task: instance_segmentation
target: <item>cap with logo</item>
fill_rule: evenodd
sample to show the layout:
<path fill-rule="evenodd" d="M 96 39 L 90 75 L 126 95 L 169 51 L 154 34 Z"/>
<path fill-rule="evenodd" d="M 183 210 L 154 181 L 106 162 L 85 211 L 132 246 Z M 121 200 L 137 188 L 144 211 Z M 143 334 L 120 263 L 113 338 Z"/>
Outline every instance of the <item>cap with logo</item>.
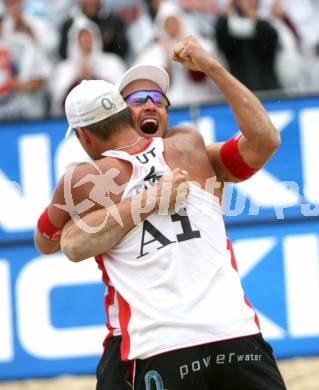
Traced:
<path fill-rule="evenodd" d="M 132 67 L 128 70 L 116 84 L 119 91 L 122 92 L 124 88 L 132 82 L 138 80 L 147 80 L 155 82 L 161 89 L 162 92 L 166 94 L 169 88 L 169 76 L 167 72 L 162 68 L 158 66 L 154 65 L 146 64 L 139 64 L 141 65 L 136 65 Z"/>
<path fill-rule="evenodd" d="M 118 88 L 114 85 L 103 80 L 84 80 L 71 90 L 68 95 L 65 102 L 65 111 L 69 126 L 66 133 L 65 137 L 67 137 L 71 134 L 72 130 L 78 127 L 84 127 L 101 121 L 127 108 L 126 104 L 119 92 Z"/>

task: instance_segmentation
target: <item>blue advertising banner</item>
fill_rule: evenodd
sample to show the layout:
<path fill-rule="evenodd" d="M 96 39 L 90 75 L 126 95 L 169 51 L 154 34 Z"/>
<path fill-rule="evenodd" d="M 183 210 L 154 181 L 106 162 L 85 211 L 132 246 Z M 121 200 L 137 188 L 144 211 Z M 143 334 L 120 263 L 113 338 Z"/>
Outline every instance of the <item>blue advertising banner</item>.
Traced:
<path fill-rule="evenodd" d="M 102 348 L 102 343 L 106 334 L 103 302 L 104 288 L 101 282 L 101 274 L 93 260 L 74 264 L 66 260 L 63 255 L 41 256 L 32 243 L 33 232 L 38 216 L 49 202 L 54 187 L 69 163 L 87 159 L 76 138 L 65 139 L 66 120 L 51 120 L 47 121 L 0 124 L 0 141 L 2 146 L 0 157 L 0 379 L 50 376 L 67 373 L 81 374 L 94 373 Z M 240 275 L 248 298 L 257 310 L 264 335 L 271 344 L 279 358 L 297 355 L 319 355 L 319 252 L 319 98 L 309 97 L 263 101 L 275 125 L 281 130 L 282 146 L 264 168 L 248 181 L 235 186 L 227 185 L 224 208 L 229 237 L 233 243 Z M 227 104 L 216 105 L 172 110 L 170 114 L 170 125 L 190 124 L 201 132 L 207 143 L 227 139 L 239 130 Z"/>
<path fill-rule="evenodd" d="M 233 243 L 239 272 L 246 295 L 258 314 L 263 334 L 271 344 L 278 358 L 285 358 L 298 355 L 319 355 L 319 309 L 318 305 L 319 293 L 319 220 L 313 221 L 307 220 L 303 222 L 266 223 L 255 226 L 237 226 L 229 227 L 228 234 Z"/>

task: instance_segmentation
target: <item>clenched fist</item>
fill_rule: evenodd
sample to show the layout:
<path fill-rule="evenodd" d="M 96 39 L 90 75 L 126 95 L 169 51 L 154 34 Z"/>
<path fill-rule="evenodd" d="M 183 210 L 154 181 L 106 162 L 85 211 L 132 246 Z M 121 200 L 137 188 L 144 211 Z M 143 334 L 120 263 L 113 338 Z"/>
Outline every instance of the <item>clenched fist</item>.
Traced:
<path fill-rule="evenodd" d="M 177 43 L 173 51 L 173 60 L 182 64 L 191 70 L 196 71 L 200 71 L 205 73 L 208 67 L 210 62 L 214 60 L 196 38 L 192 36 L 188 36 L 188 37 L 184 39 Z"/>

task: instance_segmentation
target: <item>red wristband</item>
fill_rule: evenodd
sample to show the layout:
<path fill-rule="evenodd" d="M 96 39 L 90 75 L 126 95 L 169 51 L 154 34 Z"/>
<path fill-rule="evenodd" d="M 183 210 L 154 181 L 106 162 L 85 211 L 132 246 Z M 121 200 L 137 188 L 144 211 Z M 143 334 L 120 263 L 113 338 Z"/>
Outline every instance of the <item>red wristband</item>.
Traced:
<path fill-rule="evenodd" d="M 62 230 L 53 224 L 52 223 L 49 219 L 48 212 L 48 208 L 46 208 L 39 218 L 38 221 L 37 225 L 38 229 L 43 236 L 48 239 L 57 241 L 59 240 L 61 236 Z"/>
<path fill-rule="evenodd" d="M 237 178 L 243 180 L 250 178 L 254 174 L 259 170 L 248 166 L 246 162 L 243 159 L 239 152 L 238 146 L 238 142 L 241 136 L 238 137 L 234 137 L 225 142 L 222 146 L 220 152 L 222 161 L 225 166 L 230 173 Z"/>

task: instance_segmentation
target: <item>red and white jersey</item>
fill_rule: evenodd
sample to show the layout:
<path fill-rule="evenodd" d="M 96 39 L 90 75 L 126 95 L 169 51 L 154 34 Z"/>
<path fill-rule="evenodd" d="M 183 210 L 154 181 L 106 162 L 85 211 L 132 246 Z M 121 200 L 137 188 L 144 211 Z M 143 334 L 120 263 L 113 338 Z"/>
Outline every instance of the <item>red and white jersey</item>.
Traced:
<path fill-rule="evenodd" d="M 190 190 L 185 209 L 177 214 L 163 215 L 153 214 L 134 228 L 107 254 L 100 256 L 98 262 L 103 271 L 103 280 L 108 284 L 112 282 L 119 309 L 119 318 L 122 336 L 122 359 L 144 359 L 160 353 L 186 347 L 254 334 L 260 332 L 255 313 L 245 298 L 231 250 L 228 250 L 223 214 L 219 199 L 197 186 L 190 184 Z M 157 180 L 165 173 L 170 171 L 163 157 L 163 139 L 152 137 L 143 149 L 132 155 L 122 151 L 109 151 L 102 154 L 130 161 L 133 167 L 132 174 L 123 195 L 123 199 L 129 198 Z"/>

